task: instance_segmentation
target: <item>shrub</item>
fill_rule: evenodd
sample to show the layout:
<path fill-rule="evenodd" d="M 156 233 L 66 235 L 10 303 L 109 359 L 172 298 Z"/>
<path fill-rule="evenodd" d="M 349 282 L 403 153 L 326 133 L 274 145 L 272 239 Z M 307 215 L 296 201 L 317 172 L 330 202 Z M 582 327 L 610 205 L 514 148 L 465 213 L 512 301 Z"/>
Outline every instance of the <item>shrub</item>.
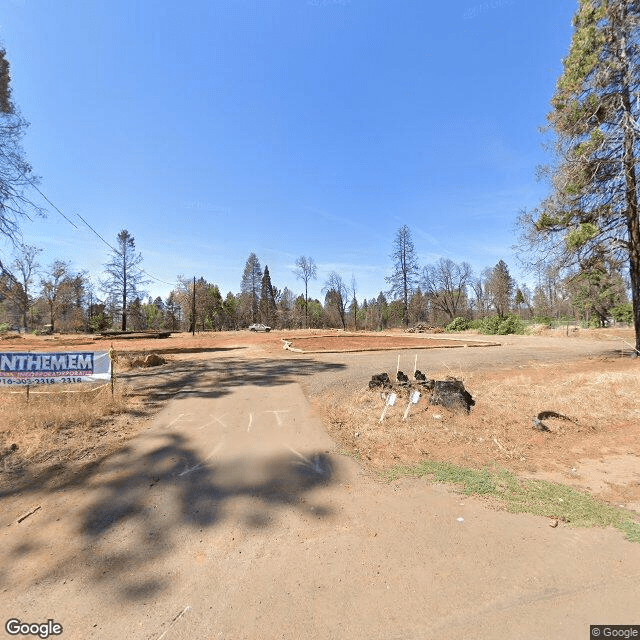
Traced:
<path fill-rule="evenodd" d="M 0 323 L 0 333 L 6 333 L 9 329 L 10 325 L 7 323 Z"/>
<path fill-rule="evenodd" d="M 520 317 L 514 315 L 510 315 L 503 319 L 498 328 L 498 334 L 500 335 L 517 334 L 521 335 L 525 333 L 525 327 L 524 323 Z"/>
<path fill-rule="evenodd" d="M 462 317 L 456 317 L 445 327 L 446 331 L 450 332 L 465 331 L 468 327 L 468 322 Z"/>
<path fill-rule="evenodd" d="M 633 308 L 631 303 L 625 303 L 613 307 L 611 310 L 611 314 L 616 322 L 623 322 L 629 324 L 633 324 Z"/>
<path fill-rule="evenodd" d="M 513 315 L 503 317 L 497 316 L 489 316 L 482 319 L 479 329 L 483 333 L 490 335 L 524 334 L 525 330 L 525 325 L 520 317 Z"/>
<path fill-rule="evenodd" d="M 500 316 L 488 316 L 482 319 L 479 328 L 480 332 L 485 334 L 492 335 L 497 335 L 501 320 Z"/>

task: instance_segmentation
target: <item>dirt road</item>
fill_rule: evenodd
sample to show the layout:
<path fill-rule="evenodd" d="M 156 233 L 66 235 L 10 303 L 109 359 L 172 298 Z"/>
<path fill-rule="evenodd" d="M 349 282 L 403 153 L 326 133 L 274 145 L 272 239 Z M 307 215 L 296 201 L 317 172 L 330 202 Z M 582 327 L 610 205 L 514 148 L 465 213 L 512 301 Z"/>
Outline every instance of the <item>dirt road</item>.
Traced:
<path fill-rule="evenodd" d="M 335 380 L 349 369 L 340 359 L 295 357 L 242 362 L 229 350 L 222 359 L 199 362 L 197 369 L 186 367 L 179 384 L 163 389 L 174 396 L 145 432 L 117 454 L 90 466 L 78 484 L 50 494 L 36 488 L 3 499 L 0 521 L 0 618 L 41 623 L 51 618 L 63 626 L 62 638 L 128 638 L 133 640 L 315 638 L 419 639 L 432 638 L 589 638 L 589 623 L 638 623 L 640 546 L 626 542 L 618 531 L 550 528 L 547 519 L 493 511 L 484 504 L 417 479 L 388 484 L 365 472 L 352 459 L 338 454 L 302 391 L 300 381 Z"/>

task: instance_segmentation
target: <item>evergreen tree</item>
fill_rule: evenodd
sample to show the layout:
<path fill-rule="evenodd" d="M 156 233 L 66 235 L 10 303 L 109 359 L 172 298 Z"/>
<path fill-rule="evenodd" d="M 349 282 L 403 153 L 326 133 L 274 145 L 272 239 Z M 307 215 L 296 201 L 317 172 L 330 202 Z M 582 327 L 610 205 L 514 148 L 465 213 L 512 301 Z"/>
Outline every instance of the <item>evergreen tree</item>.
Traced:
<path fill-rule="evenodd" d="M 256 323 L 259 312 L 259 292 L 261 288 L 262 272 L 259 260 L 256 254 L 252 252 L 247 259 L 243 273 L 241 285 L 241 291 L 248 304 L 251 323 Z"/>
<path fill-rule="evenodd" d="M 268 325 L 273 325 L 276 317 L 276 303 L 274 293 L 274 289 L 271 282 L 268 266 L 266 264 L 261 282 L 260 313 L 261 321 Z"/>
<path fill-rule="evenodd" d="M 397 232 L 393 244 L 393 252 L 390 257 L 394 260 L 394 273 L 385 279 L 390 286 L 389 294 L 394 295 L 402 300 L 403 304 L 402 323 L 408 327 L 408 307 L 409 297 L 418 282 L 419 272 L 419 267 L 410 229 L 407 225 L 403 225 Z"/>
<path fill-rule="evenodd" d="M 627 0 L 581 0 L 573 21 L 574 35 L 562 74 L 558 80 L 548 120 L 557 137 L 558 164 L 552 171 L 552 193 L 537 211 L 523 217 L 528 243 L 553 251 L 555 258 L 565 265 L 579 263 L 603 250 L 615 261 L 624 261 L 629 267 L 636 339 L 636 349 L 640 349 L 640 222 L 636 165 L 638 161 L 640 102 L 637 95 L 640 78 L 640 3 Z"/>
<path fill-rule="evenodd" d="M 492 305 L 495 309 L 498 316 L 503 317 L 508 314 L 513 297 L 514 283 L 514 279 L 510 276 L 508 268 L 505 262 L 500 260 L 492 270 L 485 284 L 485 290 L 490 299 Z"/>
<path fill-rule="evenodd" d="M 595 316 L 598 326 L 605 327 L 614 307 L 626 303 L 625 286 L 623 279 L 616 265 L 612 264 L 601 254 L 593 256 L 581 265 L 580 271 L 569 277 L 567 283 L 571 298 L 571 305 L 584 315 L 584 319 L 588 322 Z"/>

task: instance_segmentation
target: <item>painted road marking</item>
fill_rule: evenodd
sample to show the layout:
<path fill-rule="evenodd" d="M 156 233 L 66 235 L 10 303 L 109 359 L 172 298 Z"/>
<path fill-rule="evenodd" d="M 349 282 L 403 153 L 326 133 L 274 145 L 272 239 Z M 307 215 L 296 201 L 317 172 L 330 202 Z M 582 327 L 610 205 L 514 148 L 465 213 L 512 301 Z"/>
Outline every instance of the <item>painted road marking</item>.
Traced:
<path fill-rule="evenodd" d="M 287 413 L 289 413 L 289 410 L 268 410 L 270 411 L 265 411 L 265 413 L 273 413 L 276 419 L 278 426 L 282 426 L 282 420 L 280 414 Z"/>
<path fill-rule="evenodd" d="M 206 461 L 213 457 L 221 448 L 224 440 L 222 440 L 210 454 L 205 458 L 204 458 L 203 462 L 196 465 L 194 467 L 185 469 L 186 470 L 179 474 L 179 478 L 183 476 L 194 471 L 207 466 Z"/>
<path fill-rule="evenodd" d="M 226 413 L 218 417 L 211 415 L 209 416 L 213 419 L 199 427 L 198 429 L 201 430 L 211 425 L 215 422 L 217 422 L 226 429 L 227 428 L 227 424 L 225 424 L 222 420 L 226 415 Z"/>

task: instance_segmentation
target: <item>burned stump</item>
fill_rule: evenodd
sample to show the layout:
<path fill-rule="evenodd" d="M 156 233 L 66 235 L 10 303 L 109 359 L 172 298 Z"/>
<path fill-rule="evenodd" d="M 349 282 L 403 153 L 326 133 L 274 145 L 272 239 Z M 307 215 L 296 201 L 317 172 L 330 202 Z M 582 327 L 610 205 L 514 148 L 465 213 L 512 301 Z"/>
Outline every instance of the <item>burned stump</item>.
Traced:
<path fill-rule="evenodd" d="M 369 389 L 384 388 L 391 388 L 392 386 L 391 381 L 387 373 L 382 373 L 373 375 L 371 380 L 369 383 Z"/>
<path fill-rule="evenodd" d="M 463 410 L 468 413 L 475 402 L 469 392 L 465 389 L 462 381 L 453 379 L 454 380 L 434 381 L 433 391 L 428 404 L 435 405 L 439 405 L 451 410 L 458 411 Z"/>

